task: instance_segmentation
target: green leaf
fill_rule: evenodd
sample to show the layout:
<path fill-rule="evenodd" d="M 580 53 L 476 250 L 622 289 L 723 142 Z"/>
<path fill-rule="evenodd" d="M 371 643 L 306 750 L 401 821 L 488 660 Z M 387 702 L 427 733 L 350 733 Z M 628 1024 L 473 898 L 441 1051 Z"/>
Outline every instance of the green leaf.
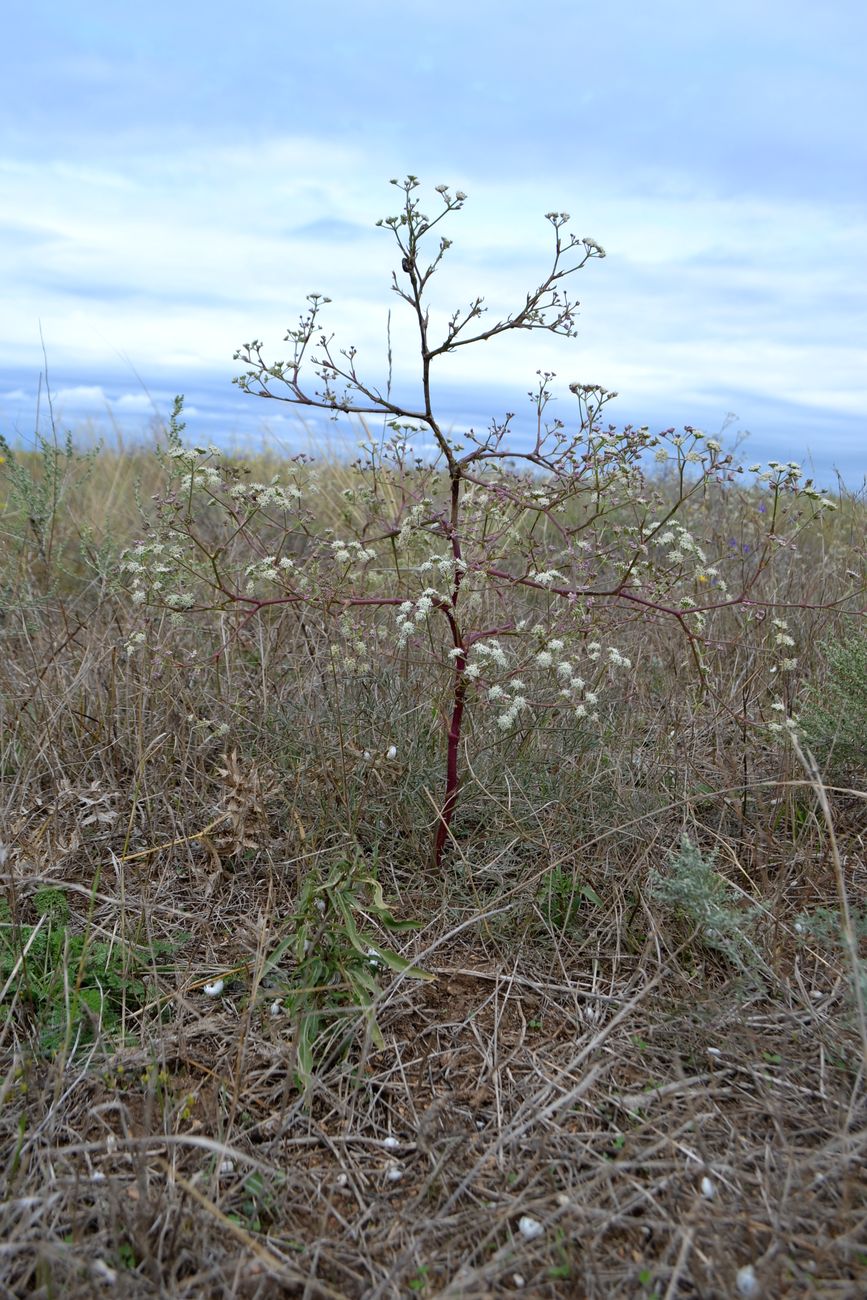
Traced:
<path fill-rule="evenodd" d="M 359 883 L 367 884 L 373 896 L 373 909 L 386 928 L 397 932 L 413 930 L 420 928 L 423 922 L 413 920 L 403 921 L 396 920 L 385 901 L 382 886 L 373 876 L 358 877 Z"/>
<path fill-rule="evenodd" d="M 345 971 L 346 978 L 353 992 L 353 1000 L 360 1006 L 367 1006 L 370 1000 L 378 996 L 381 991 L 379 985 L 373 972 L 367 963 L 353 962 Z"/>
<path fill-rule="evenodd" d="M 313 1074 L 314 1060 L 314 1045 L 319 1032 L 320 1024 L 320 1016 L 313 1014 L 309 1014 L 302 1017 L 298 1030 L 296 1053 L 297 1059 L 297 1069 L 300 1080 L 305 1087 L 309 1084 Z"/>
<path fill-rule="evenodd" d="M 358 931 L 349 901 L 344 893 L 335 893 L 333 897 L 333 901 L 341 916 L 347 937 L 350 941 L 353 947 L 363 955 L 367 956 L 367 949 L 370 945 L 365 943 Z"/>
<path fill-rule="evenodd" d="M 266 960 L 263 966 L 262 973 L 263 977 L 267 975 L 277 966 L 288 951 L 293 948 L 297 941 L 297 935 L 293 934 L 282 940 L 277 946 L 270 956 Z"/>
<path fill-rule="evenodd" d="M 411 977 L 427 982 L 435 981 L 436 976 L 426 972 L 415 966 L 408 960 L 395 953 L 391 949 L 379 947 L 373 939 L 366 937 L 363 942 L 367 945 L 363 951 L 367 952 L 367 947 L 372 947 L 376 949 L 376 959 L 397 973 L 408 973 Z"/>
<path fill-rule="evenodd" d="M 592 886 L 588 884 L 584 884 L 581 888 L 581 893 L 584 898 L 595 906 L 601 908 L 605 905 L 599 895 Z"/>

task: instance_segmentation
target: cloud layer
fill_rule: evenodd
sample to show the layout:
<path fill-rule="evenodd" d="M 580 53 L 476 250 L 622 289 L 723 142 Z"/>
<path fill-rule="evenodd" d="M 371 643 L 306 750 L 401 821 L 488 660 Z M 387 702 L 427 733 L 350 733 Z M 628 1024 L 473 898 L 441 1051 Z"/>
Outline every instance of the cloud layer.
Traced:
<path fill-rule="evenodd" d="M 452 222 L 455 245 L 434 289 L 433 321 L 480 292 L 493 318 L 518 304 L 547 268 L 551 242 L 543 211 L 568 208 L 575 233 L 599 239 L 609 256 L 586 267 L 573 286 L 582 303 L 580 339 L 566 343 L 536 334 L 468 350 L 444 363 L 439 389 L 454 420 L 492 400 L 492 411 L 518 408 L 539 367 L 618 390 L 613 418 L 665 426 L 688 421 L 716 429 L 730 410 L 752 429 L 754 453 L 778 454 L 781 437 L 797 459 L 810 447 L 852 480 L 867 470 L 864 267 L 867 262 L 863 122 L 867 105 L 854 48 L 867 31 L 862 5 L 843 3 L 821 16 L 808 4 L 732 5 L 709 15 L 676 0 L 664 0 L 646 15 L 624 2 L 607 8 L 546 2 L 531 23 L 523 4 L 381 4 L 366 12 L 337 0 L 324 34 L 320 14 L 265 2 L 254 24 L 228 5 L 169 6 L 160 0 L 126 25 L 114 5 L 91 3 L 86 17 L 58 4 L 39 3 L 16 16 L 4 56 L 7 91 L 36 86 L 0 147 L 0 268 L 6 288 L 0 307 L 0 416 L 18 421 L 46 355 L 69 414 L 134 420 L 176 390 L 196 392 L 196 407 L 231 424 L 252 424 L 231 384 L 233 351 L 249 337 L 263 338 L 274 356 L 311 290 L 333 298 L 328 323 L 342 342 L 356 344 L 368 374 L 383 380 L 388 308 L 397 379 L 409 387 L 415 372 L 411 323 L 389 290 L 393 248 L 373 223 L 397 205 L 386 178 L 409 170 L 466 189 L 471 201 Z M 551 39 L 535 41 L 540 22 Z"/>

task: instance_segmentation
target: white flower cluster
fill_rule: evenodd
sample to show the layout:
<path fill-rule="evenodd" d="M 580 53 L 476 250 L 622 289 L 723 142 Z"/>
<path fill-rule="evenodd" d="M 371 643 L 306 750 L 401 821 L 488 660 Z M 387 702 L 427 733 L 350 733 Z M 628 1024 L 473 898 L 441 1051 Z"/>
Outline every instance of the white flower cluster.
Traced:
<path fill-rule="evenodd" d="M 696 610 L 696 601 L 691 597 L 687 595 L 682 595 L 679 599 L 678 604 L 679 608 L 685 612 L 696 611 L 691 615 L 692 623 L 692 628 L 695 632 L 700 633 L 704 631 L 706 624 L 706 617 L 703 612 Z"/>
<path fill-rule="evenodd" d="M 584 648 L 588 658 L 595 663 L 601 661 L 615 667 L 622 667 L 630 670 L 632 666 L 631 660 L 622 654 L 620 650 L 615 647 L 604 648 L 598 641 L 589 641 Z"/>
<path fill-rule="evenodd" d="M 132 633 L 128 639 L 125 648 L 127 656 L 130 657 L 143 647 L 146 641 L 145 633 L 140 631 Z"/>
<path fill-rule="evenodd" d="M 377 557 L 375 551 L 365 547 L 357 541 L 344 541 L 336 540 L 331 543 L 331 548 L 334 559 L 339 564 L 345 564 L 349 565 L 365 563 L 373 560 Z"/>
<path fill-rule="evenodd" d="M 597 721 L 598 690 L 590 687 L 571 658 L 564 657 L 564 642 L 558 638 L 545 638 L 543 626 L 537 624 L 533 631 L 543 641 L 527 665 L 555 676 L 559 696 L 571 705 L 576 718 Z M 518 677 L 504 684 L 494 683 L 488 687 L 486 697 L 488 701 L 500 706 L 502 710 L 497 717 L 497 724 L 504 731 L 511 729 L 528 704 L 525 682 Z M 465 674 L 473 680 L 494 670 L 504 673 L 509 671 L 512 662 L 497 639 L 474 644 L 469 651 Z M 600 668 L 631 670 L 631 661 L 615 646 L 604 647 L 598 642 L 589 642 L 585 648 L 586 656 L 595 667 L 594 674 L 598 679 Z M 457 649 L 450 652 L 451 658 L 458 658 L 465 652 Z"/>
<path fill-rule="evenodd" d="M 702 442 L 709 453 L 718 453 L 722 451 L 722 444 L 716 438 L 707 438 L 703 431 L 695 428 L 687 430 L 686 434 L 675 434 L 670 436 L 670 441 L 675 447 L 680 448 L 687 444 L 690 440 L 694 449 L 685 454 L 685 461 L 692 463 L 700 463 L 704 458 L 701 449 L 695 450 L 696 445 Z M 656 452 L 656 460 L 667 459 L 667 455 Z"/>
<path fill-rule="evenodd" d="M 465 561 L 455 558 L 451 555 L 435 555 L 418 565 L 418 574 L 424 574 L 436 571 L 446 582 L 453 581 L 456 575 L 465 573 L 468 567 Z"/>
<path fill-rule="evenodd" d="M 346 673 L 355 674 L 366 672 L 370 666 L 368 641 L 362 628 L 354 624 L 348 616 L 342 616 L 338 625 L 343 639 L 341 643 L 332 643 L 329 648 L 335 666 Z"/>
<path fill-rule="evenodd" d="M 687 557 L 692 556 L 702 565 L 706 565 L 706 556 L 687 529 L 678 523 L 673 523 L 664 532 L 653 539 L 660 545 L 673 547 L 668 553 L 668 557 L 674 564 L 684 561 Z"/>
<path fill-rule="evenodd" d="M 832 511 L 838 509 L 837 503 L 822 494 L 810 477 L 802 483 L 798 482 L 803 476 L 803 470 L 797 462 L 792 461 L 785 464 L 773 460 L 768 462 L 768 468 L 764 471 L 761 463 L 756 463 L 748 467 L 748 472 L 758 475 L 758 481 L 795 490 L 813 502 L 820 513 L 827 510 Z"/>
<path fill-rule="evenodd" d="M 776 618 L 772 620 L 773 627 L 776 629 L 776 634 L 774 639 L 777 646 L 793 647 L 796 643 L 788 631 L 788 623 L 784 620 Z"/>
<path fill-rule="evenodd" d="M 295 568 L 294 562 L 288 557 L 282 557 L 278 560 L 276 556 L 266 556 L 245 567 L 245 576 L 247 580 L 245 588 L 247 592 L 253 592 L 258 582 L 265 581 L 276 582 L 286 578 L 287 573 Z"/>
<path fill-rule="evenodd" d="M 615 647 L 609 647 L 608 652 L 608 662 L 611 666 L 618 667 L 622 667 L 626 669 L 631 669 L 632 665 L 631 660 L 625 656 Z"/>
<path fill-rule="evenodd" d="M 797 666 L 798 661 L 796 657 L 787 655 L 786 651 L 795 647 L 795 641 L 789 632 L 787 620 L 775 618 L 772 620 L 773 636 L 773 649 L 781 656 L 769 671 L 773 674 L 777 672 L 785 673 L 793 671 Z"/>
<path fill-rule="evenodd" d="M 573 663 L 566 658 L 557 663 L 556 671 L 560 684 L 559 694 L 566 701 L 572 703 L 575 717 L 580 720 L 586 718 L 594 722 L 598 721 L 598 714 L 595 710 L 598 702 L 598 691 L 588 689 L 585 679 L 577 672 Z M 585 647 L 585 653 L 592 664 L 603 664 L 613 668 L 632 669 L 631 660 L 615 647 L 604 647 L 599 641 L 589 641 Z"/>
<path fill-rule="evenodd" d="M 198 464 L 198 456 L 222 456 L 222 450 L 214 444 L 198 445 L 188 448 L 179 443 L 174 443 L 167 449 L 166 454 L 169 458 L 193 465 Z"/>
<path fill-rule="evenodd" d="M 131 598 L 134 604 L 142 606 L 150 595 L 165 601 L 175 609 L 188 608 L 195 603 L 194 598 L 183 592 L 176 592 L 168 598 L 164 594 L 172 579 L 176 579 L 184 558 L 184 549 L 179 545 L 156 540 L 147 542 L 143 541 L 124 551 L 121 557 L 120 571 L 132 574 L 132 585 Z"/>
<path fill-rule="evenodd" d="M 414 601 L 404 601 L 399 607 L 397 612 L 398 630 L 398 646 L 403 647 L 410 636 L 426 621 L 435 605 L 448 603 L 435 588 L 428 588 Z"/>
<path fill-rule="evenodd" d="M 519 716 L 527 707 L 527 698 L 521 693 L 525 688 L 525 683 L 518 677 L 508 683 L 506 690 L 497 686 L 492 686 L 488 693 L 488 698 L 500 701 L 506 705 L 504 711 L 497 716 L 497 725 L 502 731 L 509 731 L 515 724 Z"/>
<path fill-rule="evenodd" d="M 541 586 L 547 588 L 552 588 L 557 580 L 565 582 L 564 575 L 559 571 L 555 569 L 536 573 L 531 580 Z"/>
<path fill-rule="evenodd" d="M 792 461 L 788 462 L 784 465 L 775 461 L 768 461 L 769 470 L 777 471 L 782 470 L 787 471 L 790 476 L 796 479 L 802 477 L 803 471 L 799 463 Z"/>
<path fill-rule="evenodd" d="M 766 482 L 774 487 L 781 487 L 805 493 L 810 496 L 820 496 L 813 485 L 812 479 L 808 479 L 804 485 L 800 485 L 799 481 L 803 476 L 803 470 L 799 463 L 791 461 L 784 464 L 775 460 L 770 460 L 767 464 L 767 469 L 763 470 L 761 463 L 757 463 L 748 467 L 748 472 L 756 474 L 759 482 Z"/>
<path fill-rule="evenodd" d="M 181 489 L 186 492 L 195 487 L 202 487 L 217 490 L 221 488 L 224 478 L 215 466 L 208 464 L 196 464 L 189 471 L 180 478 L 179 483 Z"/>
<path fill-rule="evenodd" d="M 407 545 L 414 530 L 418 528 L 429 515 L 432 508 L 432 502 L 430 498 L 425 498 L 408 510 L 401 522 L 400 529 L 395 539 L 395 544 L 398 549 L 404 549 Z"/>
<path fill-rule="evenodd" d="M 795 646 L 795 639 L 791 636 L 786 619 L 774 618 L 771 621 L 771 652 L 777 656 L 776 662 L 771 665 L 769 672 L 773 676 L 794 671 L 799 661 L 787 652 Z M 775 733 L 796 733 L 799 722 L 793 717 L 788 715 L 785 703 L 778 695 L 771 700 L 770 708 L 776 714 L 778 719 L 768 723 L 768 729 Z"/>
<path fill-rule="evenodd" d="M 259 482 L 234 484 L 229 490 L 228 494 L 233 500 L 261 508 L 273 505 L 286 510 L 296 508 L 303 495 L 301 488 L 293 484 L 284 487 L 276 479 L 268 484 Z M 306 485 L 309 492 L 315 488 L 312 482 Z"/>
<path fill-rule="evenodd" d="M 508 669 L 511 661 L 497 638 L 492 638 L 485 641 L 474 644 L 470 653 L 489 665 L 495 665 L 501 669 Z"/>
<path fill-rule="evenodd" d="M 497 640 L 475 644 L 468 652 L 458 647 L 449 652 L 449 657 L 457 660 L 466 654 L 468 658 L 463 670 L 465 676 L 474 681 L 493 666 L 502 669 L 507 669 L 510 661 Z M 505 698 L 505 692 L 502 687 L 495 685 L 488 690 L 488 699 L 492 700 Z"/>
<path fill-rule="evenodd" d="M 723 598 L 728 594 L 728 586 L 715 566 L 708 564 L 706 554 L 687 529 L 675 522 L 653 540 L 661 546 L 671 547 L 667 553 L 668 560 L 675 564 L 682 564 L 691 558 L 694 562 L 694 577 L 699 584 L 713 583 L 716 593 Z M 694 602 L 685 599 L 680 602 L 684 608 L 690 608 Z M 656 526 L 652 524 L 651 531 Z"/>

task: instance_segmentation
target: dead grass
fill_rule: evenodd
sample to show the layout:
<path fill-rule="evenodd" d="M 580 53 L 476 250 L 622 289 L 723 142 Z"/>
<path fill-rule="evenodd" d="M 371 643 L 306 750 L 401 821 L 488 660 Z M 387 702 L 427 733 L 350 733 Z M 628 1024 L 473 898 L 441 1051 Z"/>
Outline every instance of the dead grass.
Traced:
<path fill-rule="evenodd" d="M 166 640 L 142 658 L 124 656 L 132 612 L 112 581 L 111 558 L 136 531 L 129 468 L 110 461 L 94 469 L 108 476 L 58 519 L 53 570 L 7 515 L 10 549 L 2 639 L 2 832 L 8 932 L 25 952 L 9 982 L 0 1029 L 1 1285 L 4 1296 L 359 1297 L 734 1297 L 738 1270 L 751 1265 L 765 1297 L 856 1297 L 867 1292 L 867 1114 L 862 1043 L 845 954 L 797 930 L 802 913 L 838 906 L 840 881 L 854 911 L 864 910 L 864 792 L 828 791 L 828 810 L 792 754 L 742 730 L 725 709 L 695 700 L 660 629 L 635 629 L 637 671 L 599 741 L 547 726 L 505 749 L 470 731 L 468 779 L 445 872 L 433 878 L 426 865 L 440 779 L 441 743 L 415 667 L 330 683 L 308 650 L 317 629 L 264 619 L 211 670 L 188 668 Z M 278 962 L 304 883 L 357 854 L 375 871 L 396 916 L 423 924 L 389 941 L 435 978 L 426 982 L 380 970 L 375 1010 L 380 1046 L 367 1019 L 336 998 L 332 1016 L 346 1047 L 322 1059 L 306 1092 L 296 1082 L 297 1019 L 284 1006 L 292 952 Z M 760 915 L 761 968 L 748 979 L 654 901 L 648 882 L 686 831 Z M 106 945 L 120 984 L 47 1049 L 33 959 L 43 890 L 59 889 L 70 907 L 66 934 Z M 863 570 L 863 505 L 849 501 L 833 526 L 784 561 L 779 592 L 829 598 L 845 569 Z M 803 680 L 822 681 L 819 636 L 834 620 L 799 614 Z M 730 650 L 725 689 L 734 700 L 755 652 L 748 643 Z M 72 1007 L 84 965 L 69 962 L 60 996 Z M 399 759 L 365 764 L 361 752 L 372 739 L 378 752 L 394 741 Z M 145 954 L 144 995 L 133 982 L 132 954 Z M 221 997 L 203 991 L 217 977 L 226 980 Z"/>

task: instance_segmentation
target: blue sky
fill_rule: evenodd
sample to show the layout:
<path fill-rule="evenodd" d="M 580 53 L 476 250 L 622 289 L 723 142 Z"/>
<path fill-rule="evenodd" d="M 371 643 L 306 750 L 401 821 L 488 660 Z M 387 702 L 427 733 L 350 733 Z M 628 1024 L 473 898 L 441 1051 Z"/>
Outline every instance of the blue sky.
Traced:
<path fill-rule="evenodd" d="M 550 240 L 545 211 L 569 210 L 574 233 L 598 239 L 609 255 L 583 269 L 573 286 L 582 304 L 577 341 L 523 334 L 443 360 L 434 391 L 446 424 L 482 423 L 508 409 L 529 415 L 526 392 L 539 368 L 556 370 L 562 387 L 557 415 L 570 419 L 569 381 L 597 382 L 620 393 L 609 417 L 658 428 L 691 423 L 715 434 L 732 412 L 731 432 L 749 430 L 748 457 L 809 460 L 826 481 L 837 467 L 852 487 L 867 473 L 867 90 L 867 7 L 859 0 L 684 3 L 478 0 L 300 4 L 265 0 L 247 11 L 235 3 L 155 0 L 136 8 L 99 0 L 33 1 L 4 17 L 0 135 L 0 419 L 7 436 L 32 434 L 44 344 L 57 407 L 68 426 L 86 419 L 135 431 L 184 391 L 190 432 L 219 441 L 265 438 L 303 446 L 308 435 L 293 408 L 246 398 L 231 386 L 234 350 L 248 338 L 262 338 L 274 357 L 311 290 L 333 298 L 328 322 L 344 345 L 355 343 L 366 375 L 384 379 L 387 311 L 391 308 L 397 374 L 412 385 L 411 323 L 389 290 L 393 247 L 374 221 L 396 209 L 388 178 L 414 172 L 431 187 L 445 181 L 470 196 L 448 233 L 456 242 L 433 294 L 435 320 L 480 292 L 493 316 L 514 308 L 547 268 Z"/>

